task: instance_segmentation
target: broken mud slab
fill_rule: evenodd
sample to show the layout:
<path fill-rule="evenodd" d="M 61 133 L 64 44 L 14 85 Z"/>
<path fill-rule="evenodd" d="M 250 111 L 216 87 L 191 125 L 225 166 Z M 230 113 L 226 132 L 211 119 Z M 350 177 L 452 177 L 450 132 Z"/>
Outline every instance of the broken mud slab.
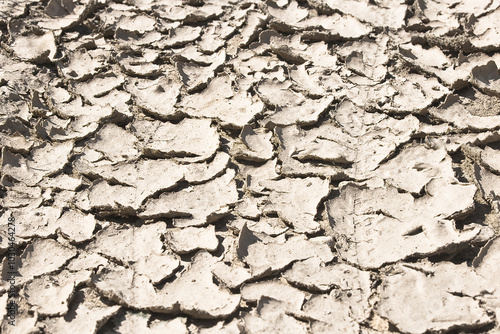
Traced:
<path fill-rule="evenodd" d="M 294 261 L 306 259 L 313 256 L 319 256 L 323 261 L 328 262 L 333 259 L 333 254 L 329 245 L 331 241 L 328 237 L 319 237 L 309 240 L 303 236 L 299 235 L 292 237 L 283 243 L 276 240 L 263 241 L 253 232 L 244 226 L 240 233 L 238 243 L 238 254 L 239 258 L 249 265 L 252 277 L 260 277 L 267 276 L 282 270 Z"/>
<path fill-rule="evenodd" d="M 59 172 L 67 162 L 70 153 L 73 148 L 73 144 L 70 140 L 66 142 L 50 144 L 51 143 L 43 143 L 30 151 L 30 155 L 26 158 L 20 154 L 12 153 L 4 148 L 2 151 L 2 168 L 4 175 L 8 175 L 14 179 L 27 185 L 32 186 L 39 182 L 46 176 L 50 176 Z"/>
<path fill-rule="evenodd" d="M 460 231 L 454 225 L 453 218 L 462 216 L 471 212 L 474 206 L 473 197 L 476 191 L 475 185 L 457 183 L 452 180 L 440 179 L 432 179 L 425 187 L 425 195 L 416 199 L 408 193 L 400 193 L 394 188 L 379 187 L 371 189 L 348 183 L 341 189 L 341 195 L 327 204 L 328 212 L 333 221 L 332 228 L 337 241 L 337 249 L 343 258 L 364 268 L 376 268 L 381 266 L 385 263 L 395 262 L 410 256 L 423 256 L 453 251 L 472 240 L 479 232 L 478 226 Z M 386 245 L 391 245 L 391 253 L 383 250 Z"/>
<path fill-rule="evenodd" d="M 396 149 L 397 145 L 407 142 L 418 125 L 417 119 L 410 114 L 401 120 L 379 114 L 368 113 L 349 102 L 342 102 L 332 114 L 334 121 L 326 122 L 315 128 L 304 130 L 297 126 L 292 126 L 275 129 L 280 145 L 278 152 L 278 157 L 282 162 L 283 173 L 290 174 L 313 174 L 337 177 L 338 173 L 348 173 L 357 178 L 365 178 L 366 172 L 375 169 L 377 165 L 388 157 Z"/>
<path fill-rule="evenodd" d="M 157 122 L 150 138 L 143 148 L 145 154 L 154 157 L 186 157 L 187 161 L 196 162 L 204 161 L 212 157 L 219 146 L 219 136 L 210 119 L 185 119 L 177 124 L 166 122 Z"/>
<path fill-rule="evenodd" d="M 228 170 L 225 174 L 206 183 L 185 188 L 177 192 L 167 192 L 162 194 L 156 199 L 151 199 L 146 202 L 144 210 L 138 215 L 143 218 L 158 218 L 163 217 L 170 218 L 174 218 L 174 224 L 179 227 L 196 226 L 203 226 L 215 221 L 225 216 L 229 213 L 229 206 L 234 204 L 238 199 L 238 195 L 234 178 L 235 174 L 233 170 Z"/>
<path fill-rule="evenodd" d="M 264 108 L 263 102 L 257 96 L 252 96 L 243 89 L 237 91 L 233 91 L 232 84 L 233 81 L 230 76 L 225 75 L 214 78 L 202 92 L 187 96 L 181 100 L 180 105 L 184 112 L 193 117 L 209 117 L 218 119 L 223 126 L 240 128 L 249 123 L 254 117 L 262 112 Z"/>
<path fill-rule="evenodd" d="M 452 160 L 443 146 L 430 147 L 426 145 L 416 144 L 412 144 L 402 148 L 397 156 L 385 163 L 380 165 L 373 174 L 384 180 L 385 183 L 410 193 L 420 194 L 424 186 L 430 182 L 434 177 L 448 177 L 453 178 L 455 175 L 452 164 Z"/>
<path fill-rule="evenodd" d="M 224 289 L 220 289 L 212 281 L 211 267 L 218 261 L 207 252 L 199 252 L 190 267 L 176 280 L 170 284 L 166 284 L 161 290 L 156 290 L 145 276 L 139 276 L 135 280 L 133 271 L 125 268 L 116 268 L 99 272 L 93 277 L 93 281 L 100 293 L 110 299 L 134 308 L 170 314 L 179 311 L 197 318 L 208 319 L 218 318 L 227 316 L 234 312 L 239 303 L 240 295 L 235 295 Z M 184 290 L 201 292 L 198 294 L 185 294 Z"/>
<path fill-rule="evenodd" d="M 433 265 L 417 265 L 399 266 L 395 268 L 393 273 L 389 274 L 384 280 L 381 286 L 381 301 L 376 311 L 395 325 L 400 330 L 411 333 L 421 333 L 431 330 L 446 330 L 452 328 L 474 329 L 483 327 L 492 322 L 486 311 L 474 297 L 491 294 L 486 290 L 480 290 L 486 283 L 485 278 L 476 274 L 473 269 L 466 266 L 455 266 L 451 264 L 444 263 Z M 395 290 L 402 285 L 408 284 L 421 286 L 423 290 L 413 289 L 411 293 L 411 304 L 415 303 L 411 312 L 390 310 L 392 303 L 398 303 L 399 294 Z M 447 285 L 451 275 L 462 277 L 460 281 L 450 285 L 444 290 L 439 287 L 443 283 Z M 425 305 L 431 305 L 432 312 L 419 306 L 425 300 Z M 429 294 L 430 290 L 434 293 Z"/>

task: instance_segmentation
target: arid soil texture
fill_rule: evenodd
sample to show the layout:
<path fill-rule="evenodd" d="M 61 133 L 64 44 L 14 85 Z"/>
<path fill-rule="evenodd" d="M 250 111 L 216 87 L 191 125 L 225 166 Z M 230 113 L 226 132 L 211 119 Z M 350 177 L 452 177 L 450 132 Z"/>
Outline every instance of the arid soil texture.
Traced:
<path fill-rule="evenodd" d="M 0 181 L 1 333 L 149 334 L 272 333 L 500 333 L 500 0 L 462 0 L 42 0 L 1 0 L 0 5 Z"/>

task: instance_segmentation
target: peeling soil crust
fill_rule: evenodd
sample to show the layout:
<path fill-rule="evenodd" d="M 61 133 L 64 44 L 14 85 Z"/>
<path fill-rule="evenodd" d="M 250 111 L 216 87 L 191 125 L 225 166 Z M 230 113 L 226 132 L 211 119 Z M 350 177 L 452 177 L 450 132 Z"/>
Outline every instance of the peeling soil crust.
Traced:
<path fill-rule="evenodd" d="M 0 333 L 192 333 L 500 333 L 500 19 L 500 1 L 452 0 L 391 1 L 345 0 L 3 0 L 0 6 L 0 266 Z"/>

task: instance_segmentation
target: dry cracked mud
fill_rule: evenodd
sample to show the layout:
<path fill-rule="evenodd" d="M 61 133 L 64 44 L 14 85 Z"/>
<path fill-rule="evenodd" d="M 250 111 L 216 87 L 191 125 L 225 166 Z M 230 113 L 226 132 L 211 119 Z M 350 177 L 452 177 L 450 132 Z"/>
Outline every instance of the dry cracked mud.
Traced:
<path fill-rule="evenodd" d="M 500 0 L 3 0 L 0 4 L 0 325 L 0 333 L 65 333 L 100 334 L 157 333 L 187 334 L 356 333 L 500 333 Z"/>

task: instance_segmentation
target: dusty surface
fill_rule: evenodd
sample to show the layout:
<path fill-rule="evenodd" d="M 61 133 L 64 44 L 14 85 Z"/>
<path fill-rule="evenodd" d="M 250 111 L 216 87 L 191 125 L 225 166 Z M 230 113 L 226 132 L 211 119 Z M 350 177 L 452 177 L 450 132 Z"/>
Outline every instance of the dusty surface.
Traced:
<path fill-rule="evenodd" d="M 0 4 L 0 189 L 1 333 L 191 333 L 500 333 L 500 1 L 452 0 L 391 1 L 385 0 L 43 0 L 3 0 Z M 9 219 L 15 218 L 15 262 L 9 261 Z M 14 326 L 5 318 L 13 301 L 18 307 Z M 12 265 L 20 274 L 11 279 Z"/>

